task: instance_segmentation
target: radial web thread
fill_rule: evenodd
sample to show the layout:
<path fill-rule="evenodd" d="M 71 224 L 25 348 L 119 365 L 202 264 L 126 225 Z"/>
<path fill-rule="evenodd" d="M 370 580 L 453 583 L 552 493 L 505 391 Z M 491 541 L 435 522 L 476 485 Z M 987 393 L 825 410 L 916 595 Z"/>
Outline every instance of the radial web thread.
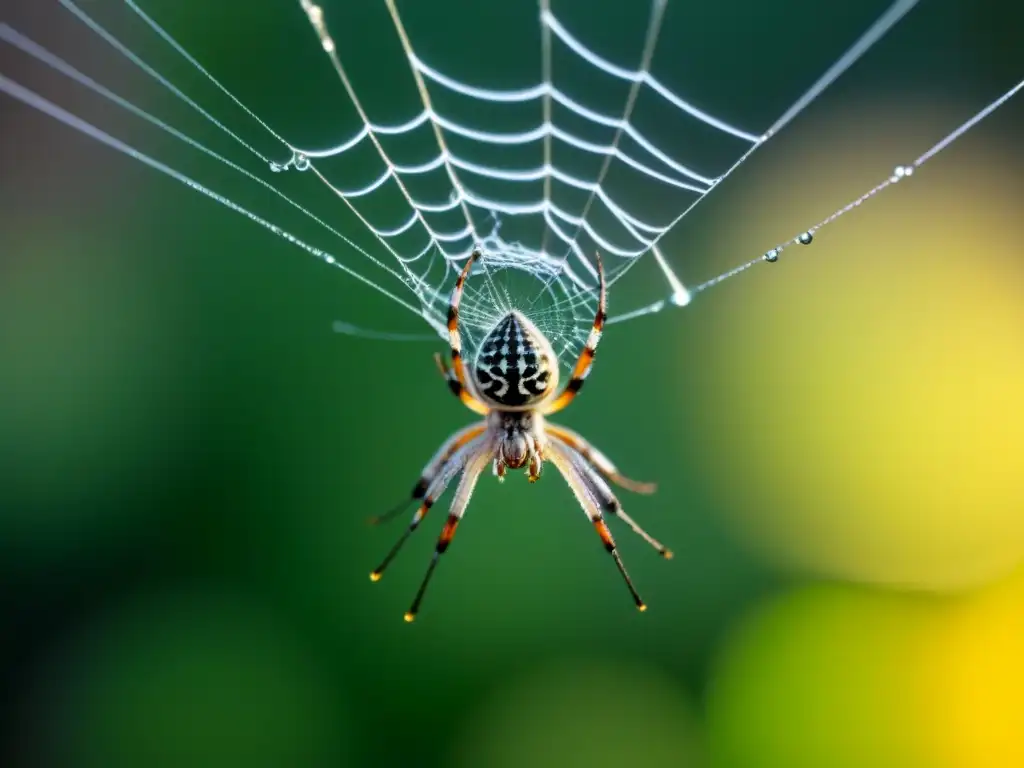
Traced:
<path fill-rule="evenodd" d="M 665 278 L 666 292 L 656 302 L 613 316 L 608 322 L 620 322 L 688 303 L 693 296 L 762 262 L 774 262 L 789 244 L 810 242 L 817 231 L 911 173 L 1024 88 L 1020 81 L 908 165 L 900 166 L 879 184 L 791 240 L 698 285 L 686 288 L 659 247 L 662 238 L 758 149 L 799 114 L 914 8 L 919 0 L 897 0 L 772 124 L 760 132 L 737 126 L 690 103 L 650 71 L 668 0 L 652 2 L 638 68 L 626 69 L 591 50 L 553 13 L 548 0 L 539 3 L 541 80 L 527 87 L 501 91 L 458 79 L 429 65 L 417 52 L 394 0 L 384 0 L 421 102 L 421 110 L 399 124 L 374 123 L 353 86 L 322 9 L 308 0 L 298 1 L 362 126 L 330 148 L 295 147 L 257 116 L 133 0 L 123 4 L 190 65 L 284 146 L 285 156 L 273 160 L 252 147 L 71 0 L 55 1 L 189 108 L 261 162 L 263 171 L 306 173 L 328 187 L 373 235 L 377 248 L 364 248 L 282 192 L 264 172 L 249 170 L 123 98 L 8 25 L 0 23 L 0 39 L 256 183 L 341 241 L 349 257 L 341 258 L 316 247 L 160 161 L 145 154 L 1 74 L 0 90 L 184 183 L 362 281 L 423 318 L 443 336 L 448 291 L 462 264 L 475 247 L 483 249 L 479 278 L 468 283 L 462 311 L 469 345 L 513 304 L 523 304 L 497 276 L 508 271 L 523 272 L 539 280 L 526 309 L 552 337 L 562 357 L 576 352 L 585 338 L 596 298 L 595 249 L 600 251 L 612 284 L 649 252 Z M 734 145 L 731 164 L 717 169 L 702 168 L 698 158 L 682 158 L 658 145 L 630 120 L 639 96 L 660 100 L 684 119 L 716 133 Z M 557 85 L 550 65 L 554 46 L 629 89 L 620 114 L 607 114 L 586 106 Z M 434 106 L 435 95 L 443 92 L 483 103 L 537 105 L 540 124 L 527 131 L 494 132 L 458 121 Z M 646 184 L 647 194 L 672 195 L 678 206 L 675 216 L 653 221 L 629 201 L 644 194 L 620 196 L 608 185 L 609 171 L 617 165 L 632 174 L 633 190 Z M 538 165 L 522 168 L 480 164 L 451 149 L 451 138 L 490 147 L 498 155 L 502 147 L 537 146 Z M 375 153 L 380 173 L 369 179 L 336 179 L 320 169 L 321 162 L 368 149 Z M 397 162 L 384 146 L 386 138 L 421 133 L 433 137 L 434 156 L 416 163 Z M 365 206 L 374 196 L 398 190 L 408 211 L 400 221 L 373 221 Z M 571 173 L 553 159 L 558 144 L 601 160 L 591 177 Z M 541 185 L 539 196 L 529 202 L 479 193 L 476 183 L 485 180 L 493 185 Z M 608 142 L 598 143 L 562 126 L 552 116 L 555 109 L 612 132 Z M 451 192 L 447 199 L 421 199 L 410 191 L 410 180 L 439 174 Z M 419 336 L 368 331 L 340 321 L 336 330 L 397 340 Z M 581 193 L 572 208 L 554 201 L 558 185 Z M 534 223 L 522 237 L 506 237 L 509 221 Z M 385 272 L 397 281 L 394 290 L 381 284 Z M 375 273 L 358 268 L 357 251 Z M 462 225 L 450 227 L 453 214 Z"/>

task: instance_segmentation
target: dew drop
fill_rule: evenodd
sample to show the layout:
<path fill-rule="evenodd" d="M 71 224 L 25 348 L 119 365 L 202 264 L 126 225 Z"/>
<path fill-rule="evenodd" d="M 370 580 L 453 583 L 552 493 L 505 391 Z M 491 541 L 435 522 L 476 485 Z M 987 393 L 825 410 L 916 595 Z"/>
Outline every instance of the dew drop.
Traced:
<path fill-rule="evenodd" d="M 271 171 L 275 173 L 279 173 L 283 171 L 285 167 L 281 164 L 276 162 L 270 162 L 269 165 Z"/>
<path fill-rule="evenodd" d="M 805 245 L 809 245 L 813 240 L 813 233 L 810 231 L 806 231 L 799 235 L 797 239 L 800 244 Z"/>
<path fill-rule="evenodd" d="M 901 166 L 896 166 L 890 179 L 890 183 L 897 183 L 902 179 L 911 176 L 914 170 L 912 166 L 907 166 L 899 165 Z"/>
<path fill-rule="evenodd" d="M 294 166 L 299 172 L 308 170 L 310 166 L 310 161 L 308 157 L 300 153 L 296 153 L 294 157 Z"/>
<path fill-rule="evenodd" d="M 778 261 L 779 255 L 780 252 L 778 248 L 773 248 L 765 253 L 762 258 L 767 262 L 774 263 Z"/>

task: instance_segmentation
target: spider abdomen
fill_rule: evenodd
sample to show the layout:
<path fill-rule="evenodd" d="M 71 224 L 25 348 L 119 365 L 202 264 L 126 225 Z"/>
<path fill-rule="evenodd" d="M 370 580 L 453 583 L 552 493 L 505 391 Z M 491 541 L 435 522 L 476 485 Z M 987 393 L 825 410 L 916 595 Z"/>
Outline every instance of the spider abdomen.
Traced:
<path fill-rule="evenodd" d="M 503 317 L 483 340 L 478 351 L 472 373 L 475 386 L 480 397 L 499 407 L 524 407 L 532 405 L 543 399 L 557 387 L 558 363 L 550 344 L 538 328 L 519 312 L 513 310 Z"/>

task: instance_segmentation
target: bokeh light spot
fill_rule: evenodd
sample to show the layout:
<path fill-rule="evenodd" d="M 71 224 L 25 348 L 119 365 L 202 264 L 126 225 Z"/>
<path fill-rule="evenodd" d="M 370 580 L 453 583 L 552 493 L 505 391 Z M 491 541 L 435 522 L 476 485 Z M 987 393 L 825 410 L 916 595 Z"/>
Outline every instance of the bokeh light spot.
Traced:
<path fill-rule="evenodd" d="M 923 657 L 928 673 L 922 698 L 927 716 L 926 727 L 934 747 L 931 764 L 937 768 L 997 768 L 1024 765 L 1024 707 L 1021 702 L 1024 689 L 1024 571 L 1018 571 L 1013 577 L 957 603 L 951 610 L 947 626 L 928 641 Z"/>
<path fill-rule="evenodd" d="M 914 657 L 922 638 L 934 627 L 941 608 L 930 601 L 840 586 L 817 586 L 801 589 L 766 604 L 737 630 L 713 670 L 707 713 L 709 747 L 714 768 L 885 768 L 926 768 L 917 688 L 918 666 Z"/>
<path fill-rule="evenodd" d="M 688 373 L 703 391 L 698 419 L 719 438 L 707 442 L 708 479 L 739 536 L 778 562 L 824 575 L 911 588 L 960 589 L 1006 575 L 1024 556 L 1024 397 L 1024 313 L 1019 204 L 1024 188 L 1006 157 L 1014 151 L 1008 144 L 976 145 L 969 165 L 953 154 L 941 166 L 923 171 L 817 234 L 812 248 L 789 248 L 772 269 L 763 268 L 716 297 L 710 353 L 699 376 Z M 866 168 L 886 169 L 935 119 L 923 109 L 909 116 L 887 107 L 876 114 L 862 109 L 819 128 L 828 145 L 807 141 L 775 158 L 783 167 L 820 169 L 789 196 L 779 194 L 778 173 L 764 174 L 771 186 L 749 185 L 755 204 L 740 209 L 751 229 L 776 231 L 800 211 L 813 217 L 861 186 Z M 722 251 L 737 251 L 742 234 L 727 234 Z"/>

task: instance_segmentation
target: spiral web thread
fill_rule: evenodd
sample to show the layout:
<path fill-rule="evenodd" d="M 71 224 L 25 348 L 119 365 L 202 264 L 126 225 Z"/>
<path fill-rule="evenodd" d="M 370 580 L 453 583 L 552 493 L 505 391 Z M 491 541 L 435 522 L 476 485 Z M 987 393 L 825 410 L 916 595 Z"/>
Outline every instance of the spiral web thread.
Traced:
<path fill-rule="evenodd" d="M 485 253 L 478 268 L 483 278 L 468 282 L 461 312 L 470 345 L 514 304 L 522 304 L 496 276 L 504 270 L 522 271 L 538 279 L 541 286 L 524 309 L 553 340 L 562 358 L 575 353 L 585 339 L 596 298 L 596 269 L 587 254 L 599 249 L 612 284 L 649 251 L 665 279 L 668 296 L 608 320 L 619 322 L 686 304 L 696 295 L 764 261 L 773 262 L 790 244 L 810 242 L 815 232 L 907 176 L 1024 88 L 1022 80 L 905 167 L 899 165 L 888 178 L 793 239 L 693 287 L 685 287 L 658 246 L 662 238 L 750 156 L 806 108 L 915 6 L 919 0 L 897 0 L 767 129 L 757 134 L 729 123 L 691 104 L 653 75 L 651 69 L 667 0 L 652 1 L 639 67 L 635 71 L 612 63 L 590 49 L 553 13 L 548 0 L 540 0 L 542 81 L 516 90 L 498 90 L 464 82 L 434 68 L 417 55 L 394 0 L 385 0 L 422 104 L 422 111 L 399 124 L 378 124 L 371 120 L 350 80 L 322 8 L 306 0 L 298 0 L 362 125 L 334 147 L 312 149 L 292 145 L 250 110 L 133 0 L 123 4 L 194 68 L 286 148 L 287 159 L 273 161 L 252 147 L 70 0 L 57 0 L 65 9 L 190 108 L 274 172 L 307 172 L 327 186 L 372 234 L 387 259 L 365 249 L 262 178 L 116 94 L 11 27 L 0 23 L 0 39 L 253 181 L 361 254 L 368 264 L 398 280 L 401 286 L 394 291 L 350 263 L 314 246 L 162 162 L 130 146 L 0 73 L 0 90 L 82 132 L 178 180 L 342 270 L 423 318 L 438 334 L 445 335 L 445 315 L 450 285 L 474 247 Z M 696 121 L 736 143 L 734 163 L 716 173 L 701 172 L 656 145 L 630 121 L 639 96 L 648 92 L 674 109 L 683 120 Z M 629 84 L 628 95 L 620 115 L 603 114 L 575 100 L 555 84 L 551 65 L 552 47 L 557 44 L 606 77 Z M 454 120 L 434 107 L 432 94 L 439 90 L 493 105 L 538 103 L 542 122 L 531 131 L 489 132 Z M 669 191 L 680 198 L 679 214 L 668 221 L 648 221 L 608 191 L 607 176 L 614 163 L 626 167 L 659 195 Z M 542 162 L 535 167 L 511 169 L 472 162 L 450 148 L 450 137 L 498 148 L 540 143 Z M 370 180 L 333 180 L 317 164 L 369 147 L 376 153 L 381 173 Z M 418 163 L 398 163 L 384 148 L 384 139 L 424 131 L 433 135 L 436 155 Z M 385 225 L 370 219 L 362 204 L 393 184 L 408 206 L 405 219 Z M 476 178 L 513 185 L 541 182 L 540 198 L 526 203 L 474 193 Z M 552 161 L 556 142 L 602 159 L 595 177 L 582 179 Z M 552 118 L 553 104 L 613 133 L 608 143 L 595 143 L 561 127 Z M 409 191 L 409 179 L 442 173 L 452 194 L 445 200 L 421 200 Z M 537 219 L 533 242 L 502 237 L 505 220 Z M 553 201 L 556 184 L 584 192 L 586 200 L 570 211 Z M 339 321 L 338 331 L 386 339 L 413 339 L 421 336 L 371 331 Z M 453 213 L 465 222 L 460 228 L 446 229 L 436 222 L 440 216 Z M 592 223 L 599 209 L 603 225 Z"/>

